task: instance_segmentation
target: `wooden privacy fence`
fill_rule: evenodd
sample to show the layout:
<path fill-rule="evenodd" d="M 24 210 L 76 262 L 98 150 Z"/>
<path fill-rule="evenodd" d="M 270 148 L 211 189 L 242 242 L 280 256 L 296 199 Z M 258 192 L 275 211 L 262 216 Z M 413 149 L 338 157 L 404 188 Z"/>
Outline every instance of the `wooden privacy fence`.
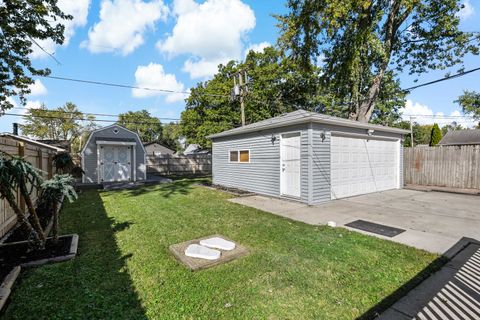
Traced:
<path fill-rule="evenodd" d="M 480 189 L 480 146 L 455 146 L 433 147 L 409 148 L 404 148 L 404 173 L 405 183 L 410 184 L 451 187 L 456 188 L 465 188 Z"/>
<path fill-rule="evenodd" d="M 151 173 L 167 175 L 210 175 L 212 170 L 212 158 L 210 154 L 198 154 L 194 155 L 146 155 L 147 163 L 147 172 Z"/>
<path fill-rule="evenodd" d="M 42 170 L 42 174 L 45 179 L 51 178 L 54 172 L 54 168 L 52 162 L 53 156 L 56 152 L 51 149 L 21 141 L 16 140 L 6 136 L 0 136 L 0 150 L 11 155 L 16 155 L 24 157 L 28 161 L 35 167 Z M 2 237 L 16 225 L 16 216 L 7 201 L 1 198 L 0 203 L 0 238 Z M 32 194 L 32 200 L 36 201 L 38 194 L 38 190 L 34 190 Z M 20 208 L 25 211 L 25 204 L 22 198 L 20 202 Z M 15 195 L 17 199 L 20 196 L 18 190 Z"/>

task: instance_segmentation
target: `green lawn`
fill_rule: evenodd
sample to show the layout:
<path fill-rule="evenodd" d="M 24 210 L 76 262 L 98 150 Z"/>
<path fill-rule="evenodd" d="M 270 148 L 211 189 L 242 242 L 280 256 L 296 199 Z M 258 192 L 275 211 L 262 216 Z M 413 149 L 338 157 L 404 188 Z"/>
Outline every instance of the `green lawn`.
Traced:
<path fill-rule="evenodd" d="M 79 256 L 72 261 L 44 266 L 23 272 L 14 288 L 10 304 L 4 316 L 9 319 L 224 319 L 351 319 L 361 315 L 404 284 L 432 262 L 437 256 L 398 244 L 338 228 L 318 227 L 292 221 L 253 209 L 228 202 L 230 195 L 207 188 L 194 186 L 190 180 L 180 180 L 173 183 L 127 191 L 106 192 L 88 191 L 81 194 L 79 200 L 63 208 L 61 220 L 62 233 L 79 233 Z M 193 273 L 178 263 L 168 250 L 168 245 L 211 234 L 222 234 L 248 247 L 250 255 L 224 265 Z"/>

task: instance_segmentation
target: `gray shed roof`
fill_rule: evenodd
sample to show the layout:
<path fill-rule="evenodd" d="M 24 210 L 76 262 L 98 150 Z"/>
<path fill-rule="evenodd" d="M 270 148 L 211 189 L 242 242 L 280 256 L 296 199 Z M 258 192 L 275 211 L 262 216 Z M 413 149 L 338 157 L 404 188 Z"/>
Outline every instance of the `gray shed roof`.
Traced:
<path fill-rule="evenodd" d="M 443 137 L 439 143 L 439 145 L 445 145 L 443 146 L 454 145 L 480 145 L 480 129 L 470 129 L 468 130 L 462 130 L 450 131 Z"/>
<path fill-rule="evenodd" d="M 379 131 L 396 133 L 401 134 L 406 134 L 410 131 L 402 129 L 360 122 L 356 121 L 322 114 L 303 110 L 299 110 L 282 115 L 258 122 L 241 127 L 236 128 L 219 133 L 208 136 L 207 138 L 216 138 L 241 134 L 269 129 L 311 122 L 349 127 L 378 130 Z"/>

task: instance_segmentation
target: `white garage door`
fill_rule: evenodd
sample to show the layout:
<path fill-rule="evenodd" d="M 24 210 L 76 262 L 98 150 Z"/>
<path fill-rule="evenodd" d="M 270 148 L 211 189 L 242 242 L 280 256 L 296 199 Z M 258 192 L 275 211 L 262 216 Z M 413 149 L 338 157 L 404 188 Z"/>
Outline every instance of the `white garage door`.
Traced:
<path fill-rule="evenodd" d="M 400 146 L 399 141 L 374 140 L 370 140 L 338 136 L 331 136 L 331 198 L 335 199 L 398 188 L 399 184 L 399 158 Z"/>

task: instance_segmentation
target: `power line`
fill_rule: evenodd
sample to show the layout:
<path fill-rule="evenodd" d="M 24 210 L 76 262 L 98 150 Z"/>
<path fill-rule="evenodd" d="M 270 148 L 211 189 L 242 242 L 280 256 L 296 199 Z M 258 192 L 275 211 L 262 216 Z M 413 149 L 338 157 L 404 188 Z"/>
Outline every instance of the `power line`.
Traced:
<path fill-rule="evenodd" d="M 439 115 L 425 115 L 407 114 L 402 114 L 403 116 L 416 117 L 424 117 L 441 118 L 459 118 L 474 119 L 474 117 L 472 116 L 457 116 Z"/>
<path fill-rule="evenodd" d="M 19 117 L 26 118 L 30 116 L 37 118 L 53 119 L 64 120 L 71 120 L 71 118 L 65 117 L 56 116 L 42 115 L 28 115 L 24 114 L 8 113 L 2 113 L 2 115 L 11 116 L 15 116 Z M 133 121 L 121 121 L 122 124 L 139 124 L 148 125 L 157 124 L 156 122 L 150 121 L 137 122 Z M 100 119 L 91 120 L 83 119 L 85 120 L 93 122 L 101 122 L 116 123 L 120 121 L 116 120 Z M 74 119 L 77 120 L 79 119 Z"/>
<path fill-rule="evenodd" d="M 68 114 L 80 114 L 84 116 L 88 116 L 90 115 L 94 116 L 113 117 L 120 117 L 120 114 L 110 114 L 96 113 L 92 113 L 77 111 L 61 111 L 53 109 L 36 109 L 21 107 L 15 107 L 12 109 L 21 110 L 36 110 L 48 112 L 60 112 Z M 166 120 L 177 121 L 181 119 L 177 118 L 174 118 L 158 117 L 154 117 L 154 118 L 162 120 Z"/>
<path fill-rule="evenodd" d="M 407 92 L 409 92 L 415 89 L 433 84 L 459 77 L 463 76 L 467 74 L 475 72 L 480 70 L 480 67 L 479 67 L 477 68 L 476 68 L 465 71 L 449 76 L 439 79 L 428 82 L 414 86 L 402 90 L 402 91 Z"/>
<path fill-rule="evenodd" d="M 82 83 L 100 85 L 114 87 L 143 90 L 148 91 L 153 91 L 167 93 L 185 94 L 188 95 L 193 94 L 189 91 L 179 91 L 167 89 L 163 89 L 153 88 L 134 86 L 122 84 L 106 82 L 97 81 L 80 79 L 70 78 L 46 75 L 41 77 L 59 80 L 75 82 Z M 224 97 L 229 97 L 229 95 L 223 94 L 200 93 L 199 95 L 209 96 Z"/>

